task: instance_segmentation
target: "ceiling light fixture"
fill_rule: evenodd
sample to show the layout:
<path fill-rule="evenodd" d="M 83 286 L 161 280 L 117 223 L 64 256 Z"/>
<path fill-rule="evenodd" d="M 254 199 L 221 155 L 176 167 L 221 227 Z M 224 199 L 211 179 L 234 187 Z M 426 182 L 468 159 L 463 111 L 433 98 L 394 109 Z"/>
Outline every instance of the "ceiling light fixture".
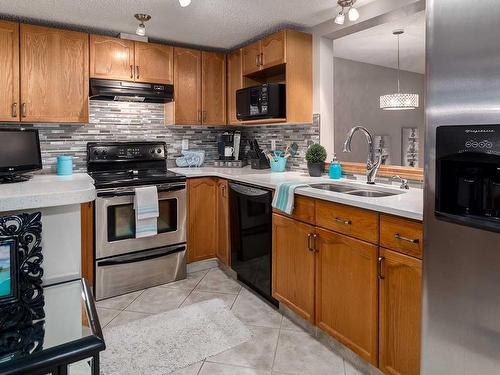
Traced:
<path fill-rule="evenodd" d="M 337 2 L 341 9 L 339 13 L 336 17 L 334 22 L 337 24 L 342 25 L 345 23 L 345 16 L 347 15 L 349 19 L 349 20 L 353 22 L 358 20 L 360 16 L 359 12 L 355 7 L 354 9 L 354 4 L 357 0 L 338 0 Z"/>
<path fill-rule="evenodd" d="M 137 28 L 136 30 L 136 34 L 140 36 L 145 36 L 146 34 L 146 28 L 144 23 L 150 20 L 151 18 L 151 16 L 147 14 L 134 14 L 135 17 L 140 23 Z"/>
<path fill-rule="evenodd" d="M 384 110 L 406 110 L 415 109 L 419 107 L 419 94 L 401 93 L 400 88 L 400 37 L 404 32 L 404 30 L 400 29 L 393 31 L 393 35 L 397 36 L 398 49 L 397 56 L 397 93 L 380 96 L 380 108 Z"/>
<path fill-rule="evenodd" d="M 191 4 L 191 0 L 179 0 L 180 6 L 182 7 L 186 7 L 190 5 Z"/>

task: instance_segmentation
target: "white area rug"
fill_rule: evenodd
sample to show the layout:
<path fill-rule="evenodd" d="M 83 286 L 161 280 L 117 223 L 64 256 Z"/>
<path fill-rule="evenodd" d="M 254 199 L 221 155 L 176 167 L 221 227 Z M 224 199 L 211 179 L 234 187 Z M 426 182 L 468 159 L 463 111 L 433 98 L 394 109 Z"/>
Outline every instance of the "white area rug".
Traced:
<path fill-rule="evenodd" d="M 106 375 L 164 375 L 222 352 L 247 341 L 252 337 L 251 333 L 241 321 L 237 319 L 221 299 L 213 299 L 111 328 L 104 333 L 106 349 L 101 355 L 101 374 Z"/>

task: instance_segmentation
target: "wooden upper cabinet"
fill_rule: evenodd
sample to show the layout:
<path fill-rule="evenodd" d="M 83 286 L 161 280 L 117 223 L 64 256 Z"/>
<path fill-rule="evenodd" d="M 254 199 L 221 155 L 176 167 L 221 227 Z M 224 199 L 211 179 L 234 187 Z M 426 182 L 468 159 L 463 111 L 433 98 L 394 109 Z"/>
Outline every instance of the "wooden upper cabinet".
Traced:
<path fill-rule="evenodd" d="M 309 245 L 312 245 L 311 239 L 314 232 L 314 226 L 299 222 L 287 217 L 282 216 L 277 214 L 273 214 L 272 231 L 272 296 L 286 305 L 303 318 L 311 322 L 314 322 L 314 307 L 315 293 L 314 289 L 315 275 L 315 253 L 309 249 Z"/>
<path fill-rule="evenodd" d="M 0 80 L 1 84 L 0 93 L 0 121 L 19 121 L 20 117 L 19 100 L 19 24 L 11 22 L 0 21 L 0 67 Z"/>
<path fill-rule="evenodd" d="M 217 239 L 217 210 L 217 184 L 215 179 L 211 178 L 197 178 L 188 180 L 188 262 L 192 262 L 212 258 L 216 256 Z"/>
<path fill-rule="evenodd" d="M 261 69 L 260 64 L 261 42 L 259 41 L 252 44 L 246 46 L 241 49 L 242 53 L 242 65 L 243 75 L 247 75 L 258 71 Z"/>
<path fill-rule="evenodd" d="M 217 246 L 216 253 L 219 260 L 229 267 L 230 264 L 230 235 L 229 212 L 229 198 L 228 181 L 224 179 L 218 179 L 217 183 Z"/>
<path fill-rule="evenodd" d="M 242 54 L 241 49 L 239 49 L 227 55 L 227 110 L 227 117 L 228 123 L 232 125 L 236 125 L 240 124 L 239 120 L 236 117 L 236 90 L 243 88 L 242 60 Z"/>
<path fill-rule="evenodd" d="M 88 34 L 78 32 L 21 24 L 20 60 L 21 92 L 21 120 L 31 122 L 88 122 L 89 58 L 89 43 Z"/>
<path fill-rule="evenodd" d="M 107 36 L 95 35 L 90 35 L 90 77 L 95 78 L 134 81 L 134 41 L 126 40 Z"/>
<path fill-rule="evenodd" d="M 175 123 L 187 125 L 201 124 L 202 111 L 201 94 L 201 60 L 202 62 L 201 52 L 197 50 L 174 47 L 174 88 L 175 92 L 174 96 L 175 102 Z"/>
<path fill-rule="evenodd" d="M 319 327 L 348 347 L 367 361 L 376 366 L 378 361 L 378 330 L 377 317 L 378 313 L 377 246 L 326 230 L 318 229 L 318 253 L 316 277 L 316 322 Z"/>
<path fill-rule="evenodd" d="M 151 43 L 135 42 L 135 82 L 142 82 L 172 84 L 173 82 L 173 47 L 165 45 Z"/>
<path fill-rule="evenodd" d="M 220 125 L 226 123 L 226 63 L 225 54 L 208 52 L 202 51 L 202 124 L 209 125 Z"/>
<path fill-rule="evenodd" d="M 421 318 L 422 298 L 421 292 L 422 262 L 417 259 L 385 249 L 381 249 L 380 254 L 383 260 L 381 270 L 382 278 L 380 282 L 380 298 L 379 307 L 380 341 L 379 368 L 387 374 L 416 375 L 420 373 Z"/>
<path fill-rule="evenodd" d="M 261 69 L 263 69 L 285 63 L 285 30 L 283 30 L 264 38 L 261 42 L 261 62 L 260 60 Z"/>

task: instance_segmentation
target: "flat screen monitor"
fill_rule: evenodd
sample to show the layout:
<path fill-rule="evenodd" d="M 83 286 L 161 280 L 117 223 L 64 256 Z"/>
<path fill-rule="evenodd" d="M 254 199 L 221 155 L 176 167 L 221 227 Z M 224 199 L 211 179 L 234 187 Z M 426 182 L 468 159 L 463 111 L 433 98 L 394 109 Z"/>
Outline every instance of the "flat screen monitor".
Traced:
<path fill-rule="evenodd" d="M 18 175 L 22 173 L 42 169 L 42 163 L 38 130 L 32 129 L 0 129 L 0 176 Z"/>

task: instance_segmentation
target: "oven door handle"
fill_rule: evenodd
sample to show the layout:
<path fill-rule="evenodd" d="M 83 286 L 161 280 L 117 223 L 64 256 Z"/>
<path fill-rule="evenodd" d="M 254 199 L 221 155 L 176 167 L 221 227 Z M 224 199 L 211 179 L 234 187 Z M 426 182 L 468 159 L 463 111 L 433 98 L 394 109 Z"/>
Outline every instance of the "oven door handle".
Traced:
<path fill-rule="evenodd" d="M 113 189 L 97 191 L 97 197 L 109 197 L 130 196 L 135 196 L 135 189 L 121 189 Z M 174 184 L 162 186 L 158 186 L 158 193 L 165 192 L 171 192 L 178 191 L 186 189 L 186 183 L 181 183 L 179 184 Z"/>
<path fill-rule="evenodd" d="M 176 253 L 186 250 L 186 245 L 180 245 L 180 246 L 165 248 L 167 249 L 163 252 L 156 253 L 139 256 L 127 255 L 129 256 L 120 257 L 113 259 L 98 261 L 97 264 L 99 266 L 111 266 L 132 263 L 140 262 L 153 259 L 159 258 Z"/>

